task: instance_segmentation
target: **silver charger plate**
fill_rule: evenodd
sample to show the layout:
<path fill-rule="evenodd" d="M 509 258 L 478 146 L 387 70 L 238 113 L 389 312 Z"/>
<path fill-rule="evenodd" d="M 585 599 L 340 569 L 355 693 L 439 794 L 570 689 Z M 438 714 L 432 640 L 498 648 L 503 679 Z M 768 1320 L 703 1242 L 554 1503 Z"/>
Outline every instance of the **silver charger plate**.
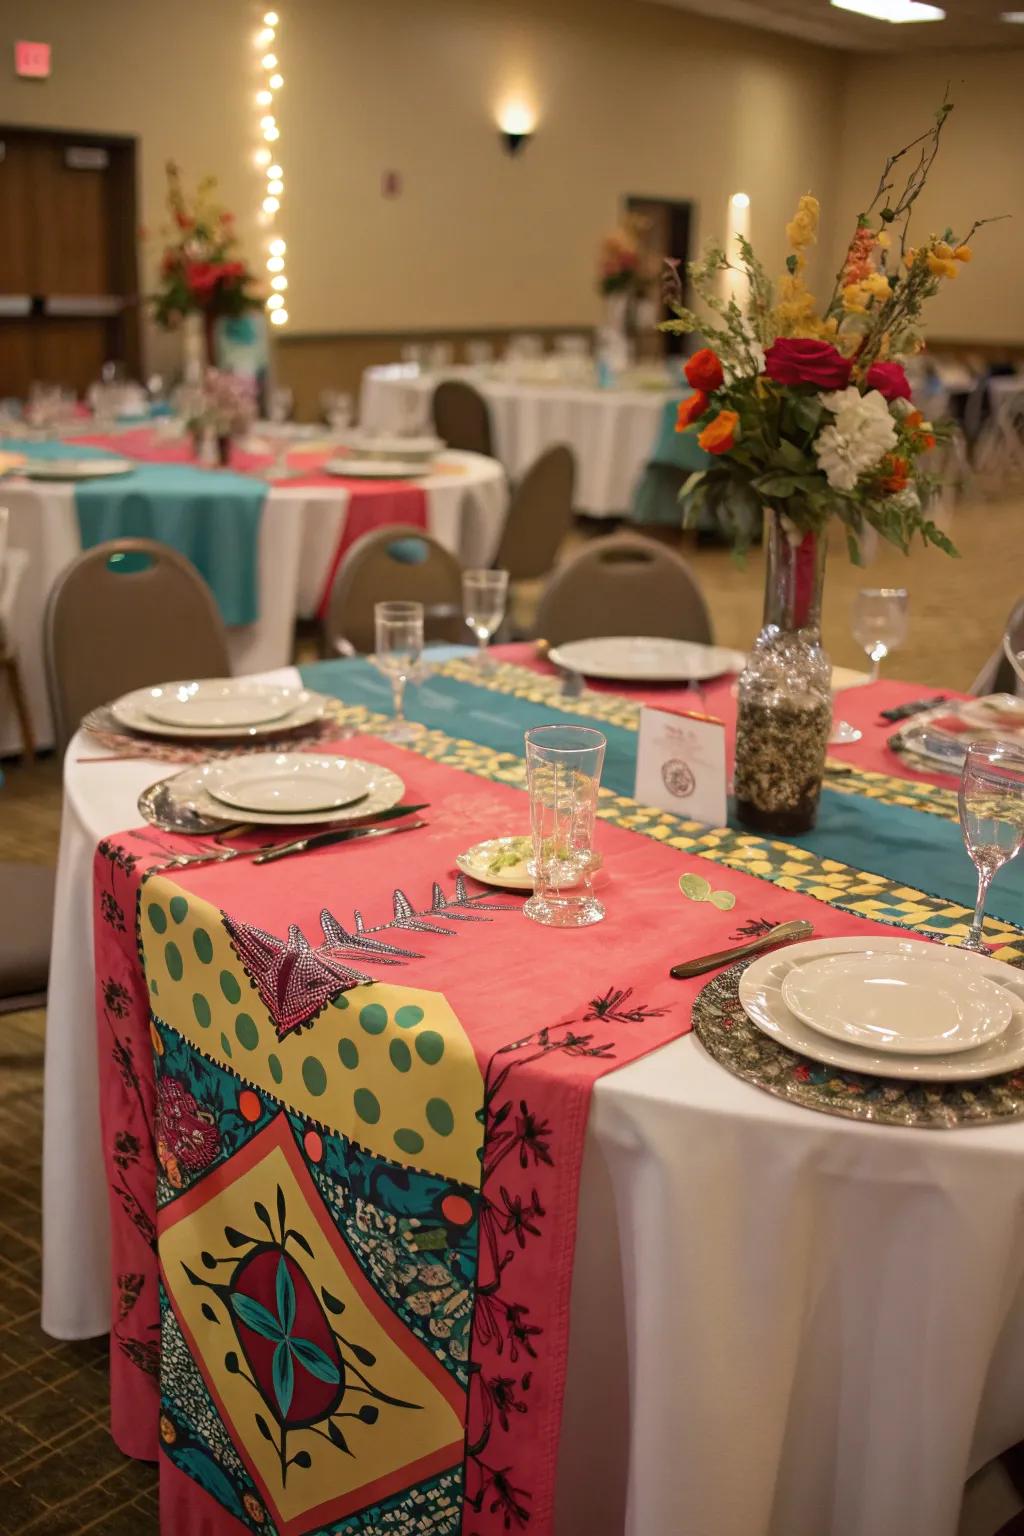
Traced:
<path fill-rule="evenodd" d="M 398 804 L 404 792 L 404 784 L 397 774 L 375 764 L 333 755 L 269 753 L 225 758 L 188 767 L 174 777 L 163 781 L 172 806 L 190 806 L 196 814 L 205 818 L 235 821 L 272 826 L 307 826 L 338 823 L 372 817 Z M 238 808 L 218 798 L 210 791 L 243 774 L 259 774 L 298 756 L 305 759 L 315 774 L 317 764 L 336 763 L 359 768 L 359 795 L 365 790 L 367 797 L 350 806 L 288 813 Z"/>

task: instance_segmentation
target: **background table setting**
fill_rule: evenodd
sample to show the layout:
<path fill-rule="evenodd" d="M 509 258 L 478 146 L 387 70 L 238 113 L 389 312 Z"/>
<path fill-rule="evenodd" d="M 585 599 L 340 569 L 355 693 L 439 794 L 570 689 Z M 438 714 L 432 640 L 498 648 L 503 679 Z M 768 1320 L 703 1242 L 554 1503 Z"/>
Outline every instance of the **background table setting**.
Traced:
<path fill-rule="evenodd" d="M 313 1529 L 411 1498 L 433 1529 L 458 1531 L 463 1497 L 475 1530 L 669 1530 L 685 1487 L 688 1529 L 717 1536 L 953 1532 L 964 1477 L 1024 1430 L 1024 1260 L 1014 1221 L 1023 1192 L 1024 892 L 1018 862 L 999 869 L 989 894 L 982 954 L 965 952 L 976 886 L 957 824 L 955 777 L 905 765 L 881 711 L 919 701 L 905 684 L 869 682 L 837 696 L 862 739 L 832 751 L 816 830 L 787 840 L 702 823 L 632 798 L 643 705 L 735 722 L 732 653 L 685 645 L 676 656 L 629 638 L 588 658 L 523 646 L 428 653 L 394 708 L 395 663 L 350 659 L 220 683 L 157 688 L 109 706 L 123 748 L 83 730 L 68 749 L 47 1046 L 43 1320 L 58 1338 L 110 1329 L 114 1437 L 128 1455 L 161 1457 L 161 1495 L 171 1529 Z M 532 815 L 540 869 L 522 890 Z M 95 989 L 98 1033 L 80 1027 Z M 584 857 L 567 879 L 564 839 Z M 607 674 L 584 687 L 574 662 Z"/>
<path fill-rule="evenodd" d="M 615 387 L 599 388 L 596 383 L 531 380 L 502 375 L 497 369 L 468 366 L 423 373 L 413 364 L 391 364 L 366 369 L 360 395 L 360 425 L 367 431 L 384 433 L 422 431 L 429 426 L 433 390 L 448 377 L 468 379 L 487 401 L 494 429 L 496 454 L 512 480 L 518 480 L 546 448 L 562 442 L 572 448 L 579 471 L 574 500 L 577 510 L 593 517 L 623 516 L 630 507 L 635 485 L 658 440 L 666 401 L 679 398 L 686 390 L 671 386 L 664 370 L 643 387 L 630 387 L 627 380 Z"/>
<path fill-rule="evenodd" d="M 115 537 L 154 537 L 189 558 L 210 586 L 227 625 L 234 669 L 240 673 L 281 666 L 291 659 L 295 617 L 314 617 L 323 612 L 337 566 L 358 536 L 390 523 L 423 527 L 470 565 L 487 565 L 498 546 L 508 501 L 504 474 L 497 462 L 477 454 L 435 449 L 413 477 L 406 463 L 396 464 L 386 477 L 347 473 L 358 458 L 351 450 L 303 441 L 282 457 L 257 437 L 251 448 L 235 447 L 227 469 L 204 468 L 193 462 L 187 437 L 149 426 L 101 436 L 82 435 L 69 442 L 10 439 L 4 447 L 25 462 L 13 465 L 3 480 L 3 500 L 10 510 L 10 542 L 30 556 L 13 626 L 37 740 L 44 747 L 53 741 L 42 659 L 42 617 L 52 582 L 80 550 Z M 0 750 L 13 751 L 21 744 L 6 696 L 0 703 Z"/>

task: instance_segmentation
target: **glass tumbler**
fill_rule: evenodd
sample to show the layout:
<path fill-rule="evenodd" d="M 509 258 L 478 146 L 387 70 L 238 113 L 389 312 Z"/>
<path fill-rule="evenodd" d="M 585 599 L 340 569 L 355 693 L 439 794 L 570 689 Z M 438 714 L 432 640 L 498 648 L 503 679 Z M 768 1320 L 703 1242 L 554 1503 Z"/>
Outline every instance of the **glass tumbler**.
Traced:
<path fill-rule="evenodd" d="M 537 923 L 560 927 L 588 926 L 605 917 L 604 905 L 593 895 L 594 831 L 599 786 L 607 740 L 598 730 L 585 727 L 550 725 L 527 730 L 525 737 L 533 851 L 534 893 L 525 904 L 524 913 Z"/>

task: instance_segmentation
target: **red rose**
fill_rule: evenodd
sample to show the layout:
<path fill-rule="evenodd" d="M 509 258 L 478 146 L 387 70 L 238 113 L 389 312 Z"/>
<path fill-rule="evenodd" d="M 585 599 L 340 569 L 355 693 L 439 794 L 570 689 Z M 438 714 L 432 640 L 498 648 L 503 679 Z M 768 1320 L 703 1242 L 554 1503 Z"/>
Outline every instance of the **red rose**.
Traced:
<path fill-rule="evenodd" d="M 710 348 L 702 348 L 691 357 L 686 364 L 684 370 L 687 380 L 694 389 L 707 395 L 712 394 L 721 387 L 724 377 L 722 365 L 716 354 Z"/>
<path fill-rule="evenodd" d="M 865 381 L 866 388 L 877 390 L 888 401 L 911 398 L 911 386 L 903 368 L 900 364 L 889 362 L 875 362 L 866 374 Z"/>
<path fill-rule="evenodd" d="M 808 384 L 822 390 L 842 389 L 848 385 L 852 364 L 831 344 L 822 340 L 799 338 L 780 338 L 774 342 L 765 354 L 765 373 L 775 382 L 784 385 Z"/>

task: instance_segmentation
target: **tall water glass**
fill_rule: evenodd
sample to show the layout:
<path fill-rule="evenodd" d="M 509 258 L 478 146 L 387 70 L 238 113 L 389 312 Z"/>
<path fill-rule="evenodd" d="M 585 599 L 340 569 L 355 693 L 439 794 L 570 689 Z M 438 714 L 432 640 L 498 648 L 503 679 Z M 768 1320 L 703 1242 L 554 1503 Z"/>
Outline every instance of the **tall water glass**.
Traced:
<path fill-rule="evenodd" d="M 407 601 L 377 602 L 374 607 L 375 627 L 375 659 L 378 666 L 391 678 L 394 713 L 393 722 L 376 732 L 385 739 L 402 742 L 410 739 L 418 733 L 418 727 L 404 718 L 404 698 L 406 682 L 415 669 L 421 657 L 424 641 L 424 611 L 422 603 Z"/>
<path fill-rule="evenodd" d="M 539 924 L 563 927 L 587 926 L 603 919 L 606 910 L 592 892 L 594 824 L 607 738 L 597 730 L 583 727 L 551 725 L 530 729 L 525 736 L 533 849 L 534 893 L 525 904 L 524 913 Z"/>
<path fill-rule="evenodd" d="M 484 666 L 488 642 L 499 628 L 505 616 L 509 576 L 506 570 L 466 569 L 462 576 L 463 615 L 465 622 L 477 641 L 480 664 Z"/>
<path fill-rule="evenodd" d="M 898 588 L 860 589 L 854 601 L 851 625 L 853 637 L 871 660 L 870 681 L 878 681 L 881 662 L 906 639 L 908 624 L 908 594 L 906 589 Z"/>
<path fill-rule="evenodd" d="M 973 921 L 963 948 L 988 953 L 982 938 L 984 911 L 989 887 L 996 872 L 1019 853 L 1024 839 L 1024 751 L 1009 743 L 975 743 L 968 749 L 963 767 L 959 792 L 959 814 L 965 845 L 978 873 L 978 895 Z"/>

